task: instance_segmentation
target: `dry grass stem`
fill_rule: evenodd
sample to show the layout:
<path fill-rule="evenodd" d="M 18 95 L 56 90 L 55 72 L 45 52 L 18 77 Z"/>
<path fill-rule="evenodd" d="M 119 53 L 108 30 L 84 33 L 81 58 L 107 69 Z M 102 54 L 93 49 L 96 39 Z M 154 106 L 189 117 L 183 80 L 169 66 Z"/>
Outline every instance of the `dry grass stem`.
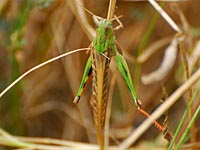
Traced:
<path fill-rule="evenodd" d="M 80 150 L 99 150 L 99 146 L 98 145 L 85 143 L 69 141 L 65 140 L 49 138 L 37 138 L 29 137 L 11 136 L 14 138 L 20 143 L 25 143 L 26 145 L 27 143 L 26 148 L 17 148 L 19 149 L 23 149 L 32 150 L 36 149 L 45 150 Z M 1 145 L 10 146 L 18 146 L 14 143 L 12 143 L 5 138 L 6 137 L 0 136 L 0 143 Z M 115 150 L 118 148 L 115 146 L 111 146 L 107 149 L 110 150 Z"/>
<path fill-rule="evenodd" d="M 112 107 L 112 101 L 113 97 L 114 89 L 116 82 L 116 75 L 114 73 L 115 71 L 113 73 L 112 76 L 112 78 L 110 82 L 110 86 L 109 90 L 108 101 L 106 113 L 105 124 L 105 130 L 104 128 L 105 132 L 105 149 L 108 149 L 109 145 L 110 129 L 110 122 Z M 114 63 L 111 63 L 110 66 L 114 66 L 112 64 Z M 118 68 L 115 67 L 115 70 Z"/>
<path fill-rule="evenodd" d="M 179 45 L 182 57 L 183 64 L 184 68 L 184 72 L 187 80 L 188 78 L 189 80 L 190 74 L 189 67 L 187 57 L 185 43 L 185 36 L 181 37 L 179 37 Z M 193 123 L 190 130 L 191 130 L 190 135 L 191 133 L 191 142 L 196 142 L 196 130 L 195 123 Z M 192 97 L 192 88 L 191 86 L 188 90 L 188 104 L 189 102 Z M 189 110 L 189 112 L 188 117 L 190 121 L 193 115 L 193 110 L 192 105 Z"/>
<path fill-rule="evenodd" d="M 157 4 L 155 0 L 148 0 L 150 3 L 159 13 L 167 22 L 176 32 L 181 33 L 182 32 L 180 28 L 178 26 L 171 18 L 161 7 Z"/>
<path fill-rule="evenodd" d="M 163 2 L 179 2 L 188 1 L 186 0 L 156 0 L 154 1 Z M 149 1 L 147 0 L 122 0 L 125 1 L 129 1 L 136 2 L 145 1 Z"/>
<path fill-rule="evenodd" d="M 86 13 L 84 9 L 82 8 L 84 7 L 83 2 L 82 0 L 68 0 L 68 3 L 71 8 L 71 9 L 75 15 L 81 26 L 83 30 L 86 34 L 88 38 L 92 41 L 93 38 L 95 37 L 96 33 L 94 28 L 90 25 L 86 16 Z"/>
<path fill-rule="evenodd" d="M 27 71 L 14 81 L 8 86 L 0 93 L 0 98 L 9 90 L 16 84 L 25 77 L 32 72 L 48 64 L 64 57 L 72 54 L 75 53 L 82 51 L 86 51 L 91 49 L 89 48 L 82 48 L 80 49 L 74 50 L 60 55 L 51 59 L 40 64 L 34 67 Z"/>
<path fill-rule="evenodd" d="M 115 8 L 116 4 L 116 0 L 110 0 L 108 12 L 107 17 L 108 20 L 111 20 L 114 16 Z"/>
<path fill-rule="evenodd" d="M 188 61 L 189 65 L 188 64 L 189 67 L 189 71 L 192 72 L 192 69 L 193 71 L 195 65 L 198 61 L 200 54 L 200 41 L 198 41 L 193 51 L 193 52 L 189 58 L 189 63 Z"/>

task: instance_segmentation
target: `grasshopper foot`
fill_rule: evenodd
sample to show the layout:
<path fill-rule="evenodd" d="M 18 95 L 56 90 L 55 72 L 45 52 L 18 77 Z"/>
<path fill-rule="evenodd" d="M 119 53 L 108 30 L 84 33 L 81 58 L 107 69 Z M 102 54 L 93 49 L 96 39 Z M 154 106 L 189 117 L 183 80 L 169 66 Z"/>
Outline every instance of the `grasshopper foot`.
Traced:
<path fill-rule="evenodd" d="M 137 109 L 141 109 L 142 104 L 140 100 L 138 98 L 137 100 L 136 98 L 135 103 Z"/>
<path fill-rule="evenodd" d="M 73 103 L 79 104 L 78 103 L 80 99 L 80 96 L 76 96 L 73 101 Z"/>

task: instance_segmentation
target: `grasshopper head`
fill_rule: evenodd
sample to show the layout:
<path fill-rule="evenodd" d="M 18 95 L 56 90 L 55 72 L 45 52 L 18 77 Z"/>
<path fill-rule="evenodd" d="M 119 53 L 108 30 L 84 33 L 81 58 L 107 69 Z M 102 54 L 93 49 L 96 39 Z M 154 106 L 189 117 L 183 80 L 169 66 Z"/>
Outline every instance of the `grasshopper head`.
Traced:
<path fill-rule="evenodd" d="M 113 32 L 113 30 L 112 23 L 108 20 L 106 19 L 102 19 L 98 24 L 97 33 L 102 33 L 102 37 L 103 35 L 112 34 L 109 32 Z"/>

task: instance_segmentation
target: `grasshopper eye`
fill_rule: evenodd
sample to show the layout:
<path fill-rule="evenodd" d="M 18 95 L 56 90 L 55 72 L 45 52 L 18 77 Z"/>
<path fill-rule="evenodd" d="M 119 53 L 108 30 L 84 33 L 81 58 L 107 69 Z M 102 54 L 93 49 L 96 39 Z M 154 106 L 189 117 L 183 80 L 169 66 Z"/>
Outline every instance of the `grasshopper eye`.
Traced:
<path fill-rule="evenodd" d="M 108 24 L 106 24 L 105 29 L 107 31 L 111 29 L 110 25 Z"/>

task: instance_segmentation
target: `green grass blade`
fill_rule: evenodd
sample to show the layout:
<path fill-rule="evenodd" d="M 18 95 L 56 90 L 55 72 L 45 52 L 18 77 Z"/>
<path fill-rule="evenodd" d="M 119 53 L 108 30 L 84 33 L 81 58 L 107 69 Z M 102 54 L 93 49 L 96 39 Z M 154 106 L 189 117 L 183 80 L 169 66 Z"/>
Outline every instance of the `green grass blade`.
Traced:
<path fill-rule="evenodd" d="M 200 88 L 200 84 L 199 84 L 194 93 L 185 111 L 183 115 L 177 128 L 175 132 L 174 137 L 171 142 L 169 148 L 171 150 L 174 143 L 178 135 L 179 131 L 180 131 L 185 119 L 186 119 L 188 112 L 189 112 L 189 108 L 190 108 L 192 104 L 195 99 L 195 97 L 196 97 L 198 92 Z"/>
<path fill-rule="evenodd" d="M 153 29 L 154 29 L 160 15 L 158 15 L 160 14 L 156 12 L 153 17 L 143 37 L 141 41 L 138 49 L 138 55 L 137 53 L 138 57 L 142 52 L 147 44 L 150 38 L 153 31 Z M 137 64 L 135 68 L 134 81 L 134 85 L 137 87 L 141 71 L 141 64 Z M 162 3 L 161 6 L 164 7 L 164 3 Z"/>
<path fill-rule="evenodd" d="M 185 141 L 186 136 L 188 133 L 191 127 L 198 115 L 200 111 L 200 105 L 197 110 L 195 112 L 192 118 L 187 127 L 182 136 L 177 145 L 175 149 L 180 149 L 180 147 Z"/>

